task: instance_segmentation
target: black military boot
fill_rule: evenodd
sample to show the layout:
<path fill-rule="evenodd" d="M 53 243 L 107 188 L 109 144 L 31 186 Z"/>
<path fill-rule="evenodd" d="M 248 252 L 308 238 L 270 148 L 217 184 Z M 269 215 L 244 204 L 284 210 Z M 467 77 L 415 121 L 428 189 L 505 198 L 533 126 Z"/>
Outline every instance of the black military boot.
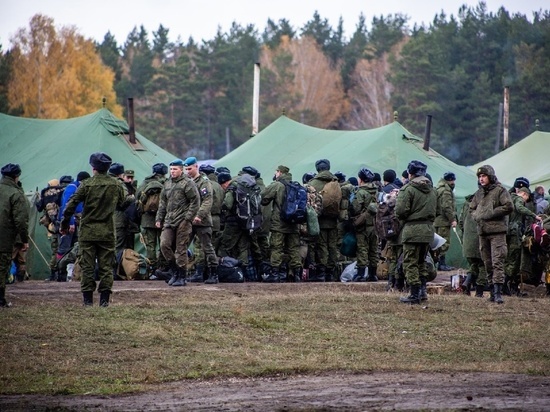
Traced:
<path fill-rule="evenodd" d="M 5 287 L 1 287 L 3 288 L 0 288 L 0 307 L 6 308 L 11 306 L 11 303 L 6 300 L 5 295 Z"/>
<path fill-rule="evenodd" d="M 310 276 L 309 281 L 314 282 L 325 282 L 326 278 L 326 267 L 323 265 L 317 265 L 314 272 L 314 276 Z"/>
<path fill-rule="evenodd" d="M 325 275 L 325 282 L 330 282 L 334 281 L 333 275 L 334 269 L 326 268 Z"/>
<path fill-rule="evenodd" d="M 302 275 L 303 271 L 301 267 L 298 267 L 293 269 L 293 282 L 298 283 L 302 281 Z"/>
<path fill-rule="evenodd" d="M 368 272 L 366 280 L 366 282 L 376 282 L 378 281 L 377 274 L 377 266 L 369 266 L 368 268 Z"/>
<path fill-rule="evenodd" d="M 100 301 L 99 306 L 102 307 L 108 307 L 109 305 L 110 298 L 111 292 L 109 291 L 104 291 L 100 292 Z"/>
<path fill-rule="evenodd" d="M 463 294 L 464 294 L 469 296 L 471 288 L 472 280 L 473 275 L 472 274 L 468 272 L 466 277 L 464 281 L 461 286 Z"/>
<path fill-rule="evenodd" d="M 49 279 L 48 277 L 47 281 L 52 282 L 56 281 L 57 279 L 57 270 L 55 269 L 51 269 Z"/>
<path fill-rule="evenodd" d="M 509 276 L 505 276 L 504 284 L 503 285 L 502 290 L 502 294 L 508 296 L 512 296 L 512 291 L 511 284 L 512 282 L 510 277 Z"/>
<path fill-rule="evenodd" d="M 427 287 L 427 279 L 424 277 L 420 277 L 421 283 L 419 291 L 419 297 L 421 301 L 426 301 L 428 300 Z"/>
<path fill-rule="evenodd" d="M 495 289 L 494 284 L 490 284 L 489 287 L 490 295 L 489 300 L 490 302 L 494 302 L 495 300 Z"/>
<path fill-rule="evenodd" d="M 546 283 L 546 296 L 550 296 L 550 283 Z"/>
<path fill-rule="evenodd" d="M 402 274 L 400 276 L 396 278 L 395 286 L 398 291 L 401 292 L 404 290 L 405 286 L 405 279 Z"/>
<path fill-rule="evenodd" d="M 170 286 L 173 286 L 174 282 L 178 279 L 179 275 L 179 269 L 176 263 L 174 262 L 172 263 L 170 263 L 170 267 L 169 272 L 171 276 L 168 282 L 169 287 Z"/>
<path fill-rule="evenodd" d="M 186 286 L 186 282 L 187 270 L 182 268 L 178 268 L 177 270 L 176 268 L 176 278 L 172 284 L 171 285 L 171 286 L 176 287 L 182 286 Z"/>
<path fill-rule="evenodd" d="M 219 281 L 217 271 L 217 267 L 213 266 L 215 267 L 209 267 L 208 270 L 208 274 L 209 272 L 208 278 L 203 282 L 206 284 L 215 284 L 219 283 Z"/>
<path fill-rule="evenodd" d="M 498 304 L 503 304 L 504 302 L 502 298 L 502 284 L 494 284 L 494 301 Z"/>
<path fill-rule="evenodd" d="M 412 285 L 410 288 L 410 292 L 409 296 L 400 298 L 400 302 L 403 303 L 416 304 L 420 304 L 420 286 L 418 285 Z"/>
<path fill-rule="evenodd" d="M 187 282 L 192 283 L 201 283 L 205 282 L 205 267 L 202 265 L 196 265 L 195 269 L 195 273 L 187 279 Z"/>
<path fill-rule="evenodd" d="M 280 279 L 280 277 L 279 268 L 275 268 L 271 267 L 266 273 L 264 277 L 263 278 L 263 282 L 268 283 L 279 283 Z"/>
<path fill-rule="evenodd" d="M 353 282 L 365 282 L 366 280 L 365 273 L 366 271 L 366 267 L 357 267 L 357 273 L 353 276 L 352 281 Z"/>
<path fill-rule="evenodd" d="M 93 306 L 93 292 L 91 291 L 87 291 L 89 292 L 82 292 L 83 298 L 83 306 Z"/>
<path fill-rule="evenodd" d="M 388 280 L 386 288 L 386 291 L 391 291 L 394 289 L 396 284 L 396 280 L 395 275 L 391 274 L 388 275 Z"/>
<path fill-rule="evenodd" d="M 445 260 L 445 256 L 440 256 L 439 260 L 438 269 L 440 271 L 449 271 L 453 270 L 453 268 L 449 266 L 447 266 Z"/>
<path fill-rule="evenodd" d="M 475 290 L 476 290 L 475 297 L 482 298 L 483 298 L 484 289 L 485 289 L 484 285 L 476 285 Z"/>

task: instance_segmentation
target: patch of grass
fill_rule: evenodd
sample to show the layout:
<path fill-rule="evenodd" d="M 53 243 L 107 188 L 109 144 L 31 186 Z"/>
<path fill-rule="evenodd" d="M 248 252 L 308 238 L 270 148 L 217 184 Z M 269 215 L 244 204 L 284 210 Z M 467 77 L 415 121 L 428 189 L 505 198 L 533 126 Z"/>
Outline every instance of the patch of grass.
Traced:
<path fill-rule="evenodd" d="M 550 371 L 550 353 L 548 346 L 550 315 L 550 300 L 507 298 L 505 305 L 495 305 L 479 299 L 457 295 L 430 296 L 428 307 L 399 304 L 397 294 L 377 293 L 356 285 L 257 285 L 239 289 L 239 285 L 220 286 L 216 288 L 188 287 L 175 292 L 171 290 L 121 291 L 116 293 L 110 308 L 82 308 L 78 293 L 58 299 L 21 295 L 15 307 L 1 311 L 2 360 L 0 367 L 0 393 L 87 394 L 115 394 L 144 390 L 149 385 L 178 380 L 235 376 L 246 377 L 304 373 L 386 371 L 434 372 L 471 371 L 522 373 L 545 375 Z"/>

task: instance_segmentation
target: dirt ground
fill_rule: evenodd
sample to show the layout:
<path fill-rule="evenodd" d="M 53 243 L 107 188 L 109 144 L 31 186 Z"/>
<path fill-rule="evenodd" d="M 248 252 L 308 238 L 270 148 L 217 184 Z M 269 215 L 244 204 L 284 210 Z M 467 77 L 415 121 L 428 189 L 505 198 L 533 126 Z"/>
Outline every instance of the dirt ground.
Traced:
<path fill-rule="evenodd" d="M 119 396 L 92 396 L 0 395 L 0 411 L 254 411 L 354 411 L 377 410 L 485 410 L 550 411 L 550 377 L 510 374 L 478 373 L 417 373 L 375 373 L 363 374 L 342 374 L 338 373 L 312 376 L 303 375 L 287 377 L 186 381 L 153 386 L 144 393 Z M 31 295 L 40 295 L 47 299 L 69 294 L 71 300 L 80 301 L 79 286 L 78 282 L 49 284 L 37 281 L 30 281 L 8 286 L 7 296 L 16 304 L 19 299 L 23 300 Z M 166 288 L 163 282 L 157 281 L 115 282 L 113 300 L 121 302 L 124 290 L 157 290 Z M 440 276 L 433 284 L 434 291 L 441 287 L 450 294 L 447 274 Z M 257 288 L 258 284 L 224 285 L 218 286 L 230 288 Z M 362 284 L 369 289 L 384 289 L 384 281 L 376 284 Z M 189 287 L 205 287 L 205 285 L 193 285 Z"/>

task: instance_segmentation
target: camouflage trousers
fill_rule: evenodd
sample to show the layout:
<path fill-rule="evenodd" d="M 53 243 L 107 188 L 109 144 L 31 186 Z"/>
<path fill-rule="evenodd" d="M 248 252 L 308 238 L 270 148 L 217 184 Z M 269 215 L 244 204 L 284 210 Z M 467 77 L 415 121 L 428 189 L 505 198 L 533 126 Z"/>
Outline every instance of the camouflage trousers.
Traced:
<path fill-rule="evenodd" d="M 479 236 L 480 251 L 487 273 L 489 284 L 503 284 L 505 279 L 504 268 L 504 264 L 507 254 L 506 233 L 496 234 Z"/>
<path fill-rule="evenodd" d="M 407 283 L 411 286 L 420 286 L 422 277 L 427 279 L 428 275 L 428 271 L 425 262 L 427 254 L 429 250 L 429 243 L 403 243 L 403 269 Z"/>
<path fill-rule="evenodd" d="M 191 238 L 192 229 L 192 225 L 188 220 L 183 220 L 177 228 L 171 227 L 163 227 L 161 235 L 160 244 L 161 252 L 168 263 L 175 263 L 180 268 L 187 268 L 188 260 L 188 253 L 187 253 Z"/>
<path fill-rule="evenodd" d="M 486 269 L 482 259 L 478 258 L 467 258 L 469 266 L 469 272 L 474 276 L 476 280 L 476 284 L 481 286 L 485 286 L 488 284 L 487 275 Z"/>
<path fill-rule="evenodd" d="M 339 253 L 338 248 L 338 228 L 330 229 L 326 229 L 322 228 L 317 240 L 315 252 L 317 265 L 322 265 L 329 269 L 329 271 L 334 269 L 337 265 Z"/>
<path fill-rule="evenodd" d="M 193 230 L 195 247 L 195 260 L 196 264 L 203 264 L 206 262 L 207 267 L 218 267 L 218 259 L 212 243 L 212 228 L 203 226 L 193 226 Z"/>
<path fill-rule="evenodd" d="M 157 268 L 161 267 L 163 268 L 167 266 L 167 262 L 162 253 L 160 253 L 160 239 L 162 230 L 157 228 L 143 228 L 142 231 L 144 245 L 146 249 L 146 255 L 150 262 L 152 267 Z"/>
<path fill-rule="evenodd" d="M 446 240 L 446 242 L 437 250 L 438 256 L 443 257 L 445 256 L 448 251 L 450 247 L 451 237 L 451 227 L 449 226 L 444 226 L 442 227 L 435 227 L 435 232 L 440 236 Z"/>
<path fill-rule="evenodd" d="M 243 265 L 248 266 L 248 259 L 249 249 L 251 241 L 251 237 L 247 230 L 243 230 L 238 224 L 226 224 L 222 236 L 218 256 L 223 257 L 229 256 L 241 261 Z"/>
<path fill-rule="evenodd" d="M 357 245 L 357 267 L 361 268 L 369 266 L 376 266 L 378 263 L 378 239 L 374 226 L 366 226 L 361 229 L 356 231 Z"/>
<path fill-rule="evenodd" d="M 276 270 L 280 267 L 283 262 L 283 256 L 288 255 L 290 259 L 289 264 L 289 269 L 296 269 L 301 267 L 301 259 L 299 253 L 300 242 L 298 233 L 284 233 L 272 231 L 270 240 L 271 248 L 271 259 L 270 257 L 271 266 Z"/>
<path fill-rule="evenodd" d="M 11 268 L 12 257 L 12 253 L 8 252 L 1 252 L 0 255 L 0 288 L 5 288 L 6 284 L 6 279 L 10 272 Z"/>
<path fill-rule="evenodd" d="M 99 282 L 97 289 L 100 293 L 112 290 L 113 282 L 113 271 L 116 259 L 115 254 L 115 245 L 114 238 L 112 242 L 104 241 L 84 241 L 80 240 L 79 244 L 81 257 L 80 264 L 82 272 L 81 287 L 81 292 L 94 292 L 96 288 L 95 274 L 96 270 L 96 259 L 97 261 L 97 271 Z"/>
<path fill-rule="evenodd" d="M 522 253 L 522 245 L 521 240 L 517 234 L 513 233 L 507 237 L 507 253 L 504 265 L 504 271 L 505 275 L 511 279 L 519 279 L 519 275 L 521 263 Z"/>

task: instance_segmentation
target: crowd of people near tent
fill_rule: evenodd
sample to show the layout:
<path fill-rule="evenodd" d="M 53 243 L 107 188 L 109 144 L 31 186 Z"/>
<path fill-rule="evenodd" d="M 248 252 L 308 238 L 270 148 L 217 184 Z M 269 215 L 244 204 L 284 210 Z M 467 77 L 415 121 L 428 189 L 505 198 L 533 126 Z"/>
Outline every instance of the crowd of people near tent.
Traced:
<path fill-rule="evenodd" d="M 460 286 L 465 294 L 481 297 L 488 291 L 491 301 L 503 303 L 503 295 L 524 295 L 523 284 L 537 285 L 544 283 L 550 296 L 549 262 L 550 238 L 546 233 L 545 224 L 550 230 L 550 210 L 541 185 L 531 192 L 528 178 L 519 177 L 510 190 L 503 188 L 490 165 L 477 168 L 479 190 L 466 197 L 462 210 L 457 211 L 454 193 L 456 175 L 448 171 L 435 182 L 422 161 L 412 160 L 400 176 L 390 168 L 381 175 L 367 168 L 348 178 L 341 172 L 332 172 L 329 159 L 319 159 L 297 183 L 289 166 L 279 165 L 267 185 L 256 167 L 245 165 L 236 174 L 225 168 L 199 163 L 195 157 L 151 165 L 151 174 L 138 184 L 133 172 L 103 153 L 93 153 L 90 158 L 92 174 L 81 170 L 74 179 L 68 175 L 49 181 L 35 205 L 51 241 L 50 281 L 70 281 L 75 263 L 80 266 L 84 305 L 92 305 L 94 290 L 100 292 L 100 305 L 108 306 L 114 278 L 121 278 L 121 262 L 138 240 L 144 246 L 147 265 L 141 279 L 164 280 L 171 287 L 184 286 L 188 283 L 216 284 L 221 281 L 280 283 L 285 282 L 327 282 L 336 281 L 371 282 L 386 281 L 388 291 L 398 290 L 409 294 L 400 301 L 415 304 L 427 299 L 427 283 L 435 278 L 437 271 L 452 271 L 445 258 L 454 232 L 469 266 Z M 9 263 L 2 261 L 1 269 L 7 273 L 15 267 L 15 278 L 20 281 L 26 279 L 24 256 L 26 241 L 19 234 L 3 244 L 2 254 L 9 252 Z M 2 184 L 13 188 L 12 180 L 17 165 L 9 164 L 2 169 Z M 13 235 L 23 230 L 3 221 Z M 5 282 L 0 290 L 4 307 Z"/>

